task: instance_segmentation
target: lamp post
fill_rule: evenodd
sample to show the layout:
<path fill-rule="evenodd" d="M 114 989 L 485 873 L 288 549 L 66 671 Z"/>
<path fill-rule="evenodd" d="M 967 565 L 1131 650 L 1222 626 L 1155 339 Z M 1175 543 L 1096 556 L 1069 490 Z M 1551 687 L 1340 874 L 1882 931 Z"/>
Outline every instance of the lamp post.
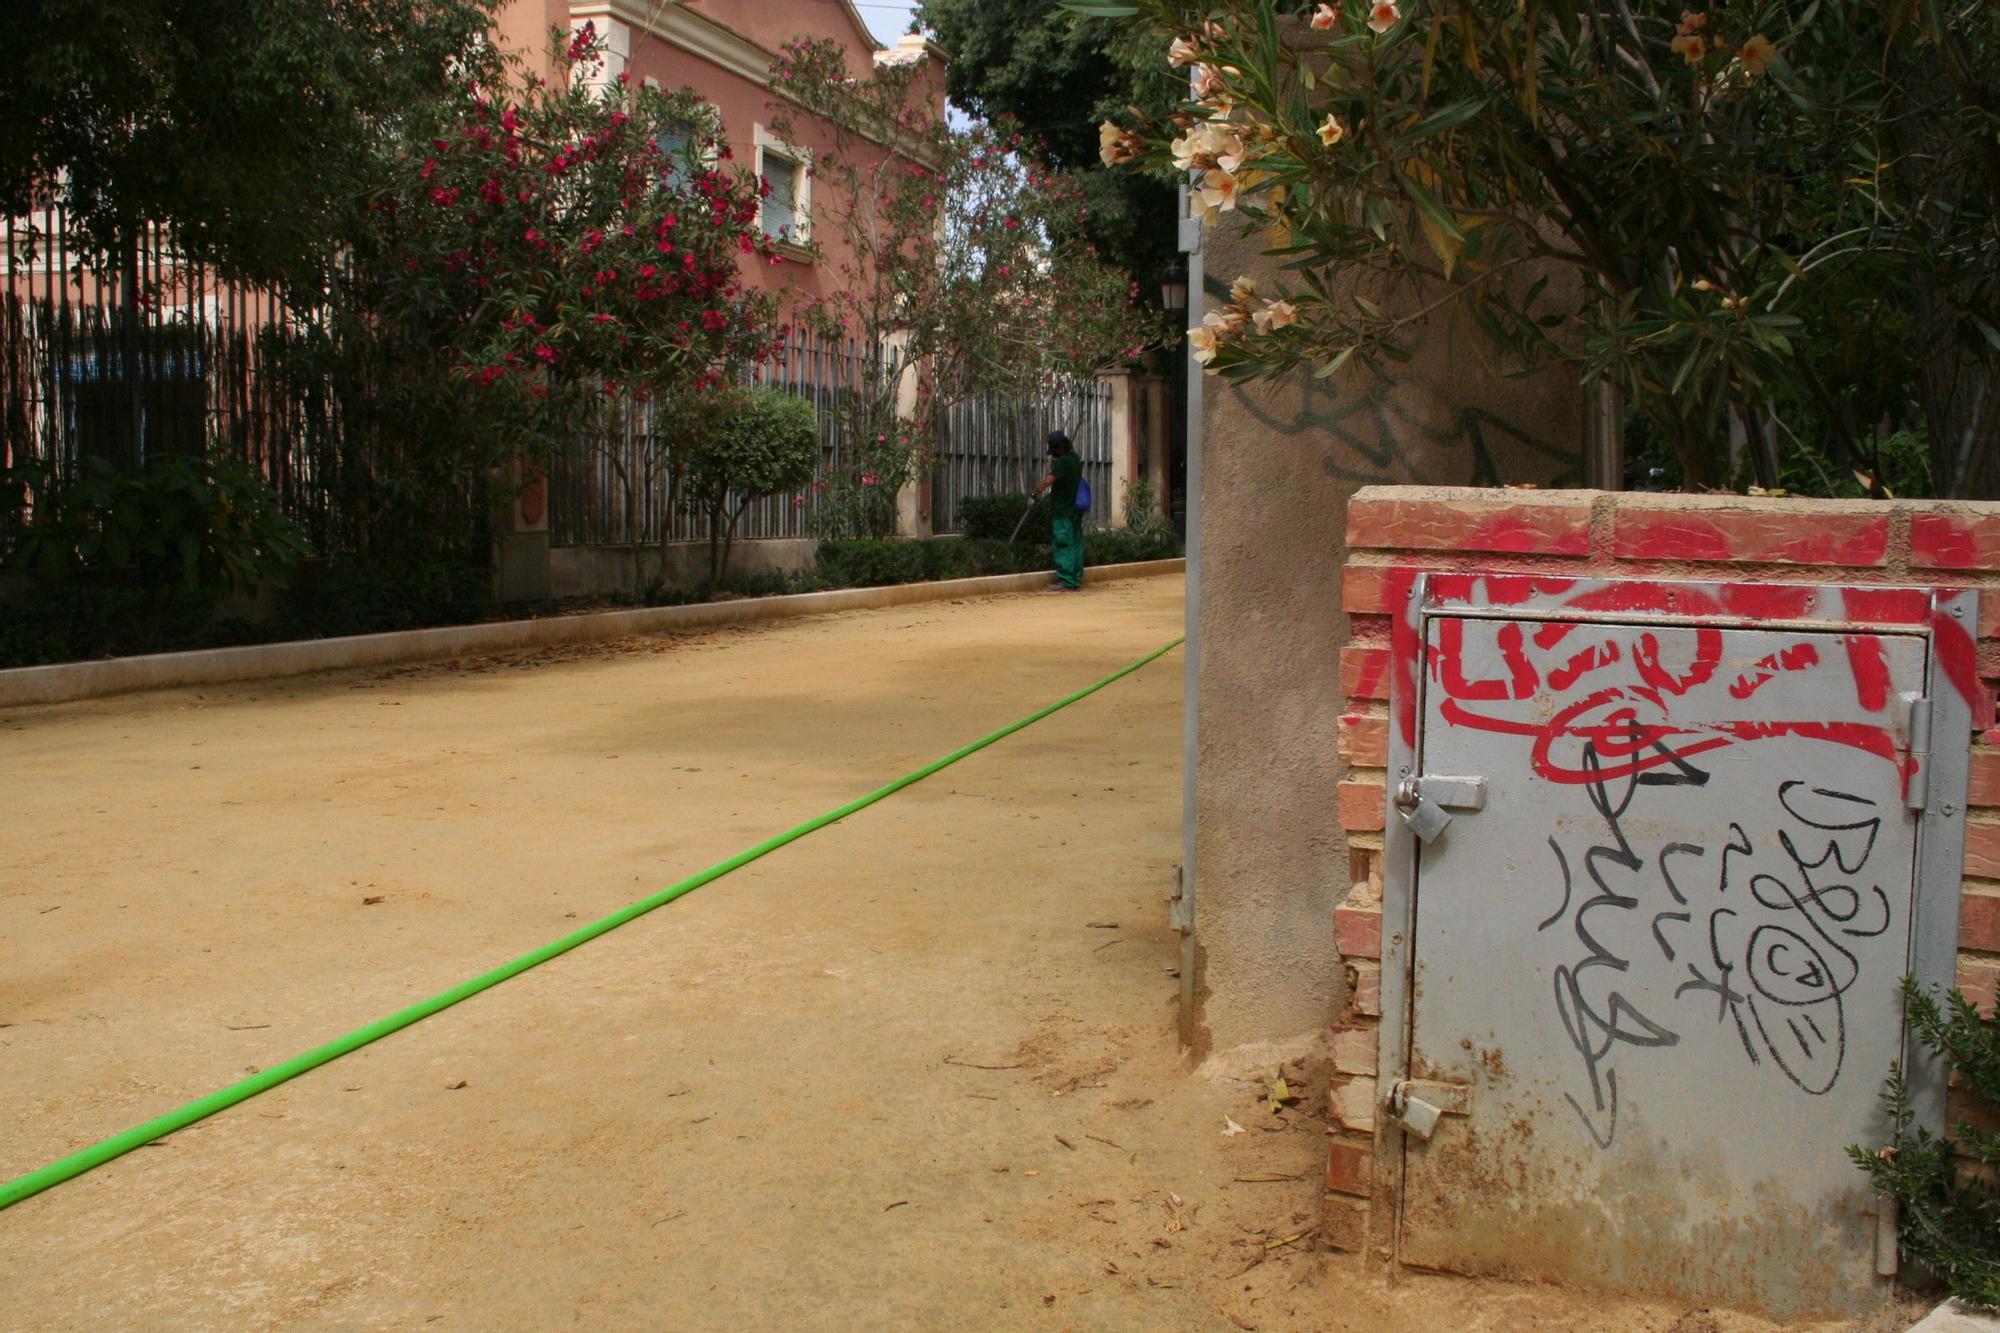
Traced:
<path fill-rule="evenodd" d="M 1163 309 L 1169 312 L 1178 312 L 1186 310 L 1188 293 L 1186 269 L 1177 260 L 1166 271 L 1162 278 L 1160 290 Z"/>

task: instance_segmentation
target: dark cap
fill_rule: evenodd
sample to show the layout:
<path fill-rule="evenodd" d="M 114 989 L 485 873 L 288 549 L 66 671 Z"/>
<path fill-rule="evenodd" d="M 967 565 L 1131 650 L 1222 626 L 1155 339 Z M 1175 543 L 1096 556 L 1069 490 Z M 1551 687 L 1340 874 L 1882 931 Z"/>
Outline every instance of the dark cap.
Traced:
<path fill-rule="evenodd" d="M 1047 438 L 1048 451 L 1052 454 L 1061 452 L 1072 447 L 1070 439 L 1064 431 L 1059 428 L 1050 432 Z"/>

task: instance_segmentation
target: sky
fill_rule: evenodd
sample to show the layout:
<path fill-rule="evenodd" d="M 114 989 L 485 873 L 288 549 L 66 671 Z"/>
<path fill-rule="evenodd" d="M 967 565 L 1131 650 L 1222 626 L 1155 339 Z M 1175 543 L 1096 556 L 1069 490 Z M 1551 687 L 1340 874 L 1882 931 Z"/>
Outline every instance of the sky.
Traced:
<path fill-rule="evenodd" d="M 892 47 L 902 35 L 907 32 L 915 0 L 855 0 L 855 7 L 880 43 Z"/>

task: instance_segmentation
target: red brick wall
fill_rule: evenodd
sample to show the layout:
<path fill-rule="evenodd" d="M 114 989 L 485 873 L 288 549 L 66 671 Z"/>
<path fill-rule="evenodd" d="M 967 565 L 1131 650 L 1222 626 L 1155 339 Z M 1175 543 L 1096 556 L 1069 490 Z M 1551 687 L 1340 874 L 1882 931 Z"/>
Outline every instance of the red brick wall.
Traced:
<path fill-rule="evenodd" d="M 1880 583 L 1982 588 L 1977 661 L 1985 695 L 1975 706 L 1958 973 L 1959 985 L 1990 1013 L 2000 984 L 2000 732 L 1994 731 L 1993 687 L 2000 678 L 2000 504 L 1834 501 L 1593 492 L 1371 487 L 1359 491 L 1349 506 L 1342 602 L 1351 624 L 1340 667 L 1344 708 L 1337 735 L 1344 765 L 1336 815 L 1346 835 L 1353 887 L 1331 922 L 1347 974 L 1347 1000 L 1333 1032 L 1334 1074 L 1330 1102 L 1335 1129 L 1326 1181 L 1329 1197 L 1324 1232 L 1337 1247 L 1359 1248 L 1371 1238 L 1368 1201 L 1383 1196 L 1390 1182 L 1375 1179 L 1376 1052 L 1380 1016 L 1381 862 L 1389 720 L 1392 591 L 1409 571 L 1538 572 L 1573 577 Z"/>

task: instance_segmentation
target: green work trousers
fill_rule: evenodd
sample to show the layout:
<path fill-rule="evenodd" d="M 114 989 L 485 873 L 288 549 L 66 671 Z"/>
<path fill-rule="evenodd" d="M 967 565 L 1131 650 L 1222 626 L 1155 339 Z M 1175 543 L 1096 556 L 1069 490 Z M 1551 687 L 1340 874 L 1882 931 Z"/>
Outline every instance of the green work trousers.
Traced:
<path fill-rule="evenodd" d="M 1053 556 L 1057 580 L 1064 588 L 1075 589 L 1082 587 L 1084 564 L 1084 551 L 1081 516 L 1071 515 L 1057 515 L 1053 520 Z"/>

